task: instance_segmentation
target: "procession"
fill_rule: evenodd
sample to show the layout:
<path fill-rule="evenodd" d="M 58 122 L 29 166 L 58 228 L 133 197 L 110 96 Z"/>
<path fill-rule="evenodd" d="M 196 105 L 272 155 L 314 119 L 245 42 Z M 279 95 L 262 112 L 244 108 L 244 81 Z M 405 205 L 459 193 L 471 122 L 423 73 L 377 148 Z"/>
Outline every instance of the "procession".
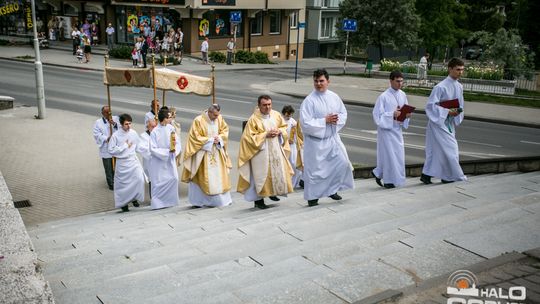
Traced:
<path fill-rule="evenodd" d="M 340 192 L 354 188 L 353 167 L 339 133 L 347 124 L 347 110 L 341 98 L 329 89 L 331 77 L 324 68 L 313 71 L 313 90 L 303 101 L 298 110 L 299 116 L 294 117 L 295 110 L 292 105 L 285 105 L 280 112 L 272 108 L 272 97 L 265 94 L 258 96 L 252 115 L 244 122 L 237 159 L 228 153 L 229 126 L 221 114 L 223 109 L 215 101 L 214 76 L 208 78 L 191 75 L 166 69 L 156 69 L 154 65 L 146 69 L 119 69 L 106 66 L 104 80 L 108 94 L 109 103 L 101 108 L 101 117 L 94 123 L 93 134 L 102 161 L 108 188 L 114 192 L 114 206 L 124 212 L 129 211 L 129 205 L 140 207 L 148 190 L 151 209 L 160 209 L 176 206 L 180 204 L 179 187 L 180 182 L 188 184 L 187 202 L 194 208 L 227 206 L 232 203 L 231 192 L 236 190 L 257 209 L 268 209 L 265 199 L 276 202 L 296 190 L 303 191 L 303 197 L 309 207 L 317 206 L 323 197 L 338 201 L 342 199 Z M 448 77 L 434 87 L 427 101 L 426 110 L 427 115 L 425 161 L 420 181 L 430 185 L 433 177 L 439 179 L 443 184 L 467 180 L 459 163 L 459 151 L 455 133 L 464 117 L 463 87 L 458 81 L 463 73 L 465 64 L 461 59 L 453 58 L 448 63 Z M 377 163 L 371 174 L 377 184 L 386 189 L 404 186 L 406 181 L 404 140 L 402 130 L 408 128 L 415 107 L 408 106 L 407 95 L 401 90 L 405 76 L 399 71 L 392 71 L 389 77 L 390 86 L 377 98 L 372 114 L 377 130 Z M 154 88 L 154 99 L 149 102 L 150 111 L 145 114 L 145 131 L 139 134 L 132 128 L 133 120 L 129 113 L 112 114 L 109 86 L 137 86 Z M 181 126 L 176 120 L 176 108 L 165 105 L 167 90 L 213 97 L 210 106 L 200 108 L 201 112 L 189 126 Z M 234 165 L 238 170 L 237 188 L 233 189 L 230 172 Z M 188 130 L 185 141 L 180 137 L 182 128 Z M 163 90 L 161 103 L 157 96 L 157 90 Z"/>

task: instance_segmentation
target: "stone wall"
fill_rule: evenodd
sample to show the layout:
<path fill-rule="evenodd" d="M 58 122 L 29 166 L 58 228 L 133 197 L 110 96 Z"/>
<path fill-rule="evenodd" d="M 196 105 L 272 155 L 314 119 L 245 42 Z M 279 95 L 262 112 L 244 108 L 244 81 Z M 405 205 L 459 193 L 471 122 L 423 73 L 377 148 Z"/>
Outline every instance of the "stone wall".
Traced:
<path fill-rule="evenodd" d="M 11 194 L 8 189 L 3 176 L 0 171 L 0 303 L 9 304 L 21 303 L 30 304 L 50 304 L 55 302 L 50 288 L 48 284 L 45 280 L 41 271 L 41 266 L 38 260 L 32 244 L 18 210 L 14 207 Z"/>

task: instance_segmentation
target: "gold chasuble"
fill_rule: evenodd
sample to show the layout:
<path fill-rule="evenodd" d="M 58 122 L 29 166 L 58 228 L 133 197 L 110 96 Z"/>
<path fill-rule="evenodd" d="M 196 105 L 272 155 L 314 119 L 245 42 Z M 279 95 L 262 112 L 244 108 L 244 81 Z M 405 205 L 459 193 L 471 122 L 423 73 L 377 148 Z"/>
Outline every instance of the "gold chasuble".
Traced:
<path fill-rule="evenodd" d="M 255 184 L 255 190 L 260 197 L 284 195 L 293 191 L 291 179 L 294 173 L 287 156 L 290 150 L 287 138 L 287 124 L 280 114 L 280 113 L 273 110 L 267 115 L 262 115 L 258 108 L 257 108 L 248 121 L 243 132 L 240 142 L 239 155 L 239 177 L 237 191 L 244 194 L 250 185 L 251 175 L 252 173 Z M 280 144 L 280 137 L 267 138 L 267 130 L 277 129 L 281 132 L 283 144 Z"/>
<path fill-rule="evenodd" d="M 182 181 L 187 183 L 192 182 L 198 185 L 203 192 L 207 195 L 215 195 L 225 193 L 231 189 L 229 171 L 232 167 L 230 159 L 227 152 L 227 146 L 229 131 L 228 126 L 220 114 L 214 121 L 210 120 L 206 112 L 205 112 L 195 118 L 189 132 L 188 138 L 184 152 L 183 161 L 184 167 L 182 173 Z M 211 144 L 211 148 L 208 142 L 216 136 L 220 136 L 222 145 L 218 144 Z"/>
<path fill-rule="evenodd" d="M 296 126 L 296 146 L 297 152 L 296 150 L 297 155 L 296 164 L 296 169 L 303 171 L 303 157 L 304 139 L 299 120 Z M 290 152 L 295 154 L 295 151 Z"/>

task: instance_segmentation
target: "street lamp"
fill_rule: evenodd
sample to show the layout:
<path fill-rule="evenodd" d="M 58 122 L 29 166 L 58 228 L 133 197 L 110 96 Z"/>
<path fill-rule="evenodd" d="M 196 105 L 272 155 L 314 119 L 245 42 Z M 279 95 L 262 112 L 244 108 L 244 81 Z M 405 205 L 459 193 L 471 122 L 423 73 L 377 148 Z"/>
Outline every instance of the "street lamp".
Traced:
<path fill-rule="evenodd" d="M 35 5 L 35 0 L 31 0 L 32 20 L 33 35 L 34 37 L 33 42 L 35 53 L 35 60 L 36 82 L 37 95 L 38 115 L 34 117 L 38 119 L 45 119 L 45 97 L 44 90 L 43 75 L 42 64 L 40 60 L 39 43 L 37 36 L 36 20 Z"/>

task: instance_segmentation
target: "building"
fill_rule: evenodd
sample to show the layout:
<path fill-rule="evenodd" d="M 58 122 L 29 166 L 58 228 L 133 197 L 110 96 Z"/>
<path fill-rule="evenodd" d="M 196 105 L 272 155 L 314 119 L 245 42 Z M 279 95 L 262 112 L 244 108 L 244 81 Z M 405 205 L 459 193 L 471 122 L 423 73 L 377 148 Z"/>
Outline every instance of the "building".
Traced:
<path fill-rule="evenodd" d="M 121 0 L 85 1 L 37 0 L 38 11 L 37 15 L 44 24 L 38 31 L 49 31 L 59 19 L 62 20 L 63 29 L 62 39 L 70 39 L 71 25 L 82 26 L 87 19 L 91 23 L 96 23 L 99 30 L 99 41 L 105 41 L 105 29 L 108 23 L 112 23 L 116 30 L 116 42 L 123 44 L 133 44 L 136 37 L 142 35 L 144 23 L 154 26 L 158 32 L 165 33 L 171 28 L 182 28 L 184 35 L 184 51 L 196 56 L 200 54 L 200 46 L 205 36 L 210 38 L 210 51 L 225 51 L 227 42 L 236 33 L 237 49 L 266 52 L 270 58 L 282 60 L 296 59 L 297 37 L 300 57 L 303 53 L 304 29 L 298 29 L 298 23 L 304 21 L 306 0 Z M 14 24 L 11 29 L 7 29 L 0 34 L 9 35 L 32 34 L 26 27 L 24 8 L 17 14 L 13 14 L 11 19 L 0 17 L 0 24 Z M 236 25 L 229 20 L 232 11 L 241 13 L 240 22 Z M 18 30 L 16 24 L 20 25 Z"/>
<path fill-rule="evenodd" d="M 336 30 L 336 25 L 340 19 L 339 10 L 339 3 L 343 0 L 307 0 L 306 7 L 306 34 L 304 44 L 304 52 L 303 56 L 307 58 L 316 57 L 332 57 L 338 51 L 339 41 Z"/>

